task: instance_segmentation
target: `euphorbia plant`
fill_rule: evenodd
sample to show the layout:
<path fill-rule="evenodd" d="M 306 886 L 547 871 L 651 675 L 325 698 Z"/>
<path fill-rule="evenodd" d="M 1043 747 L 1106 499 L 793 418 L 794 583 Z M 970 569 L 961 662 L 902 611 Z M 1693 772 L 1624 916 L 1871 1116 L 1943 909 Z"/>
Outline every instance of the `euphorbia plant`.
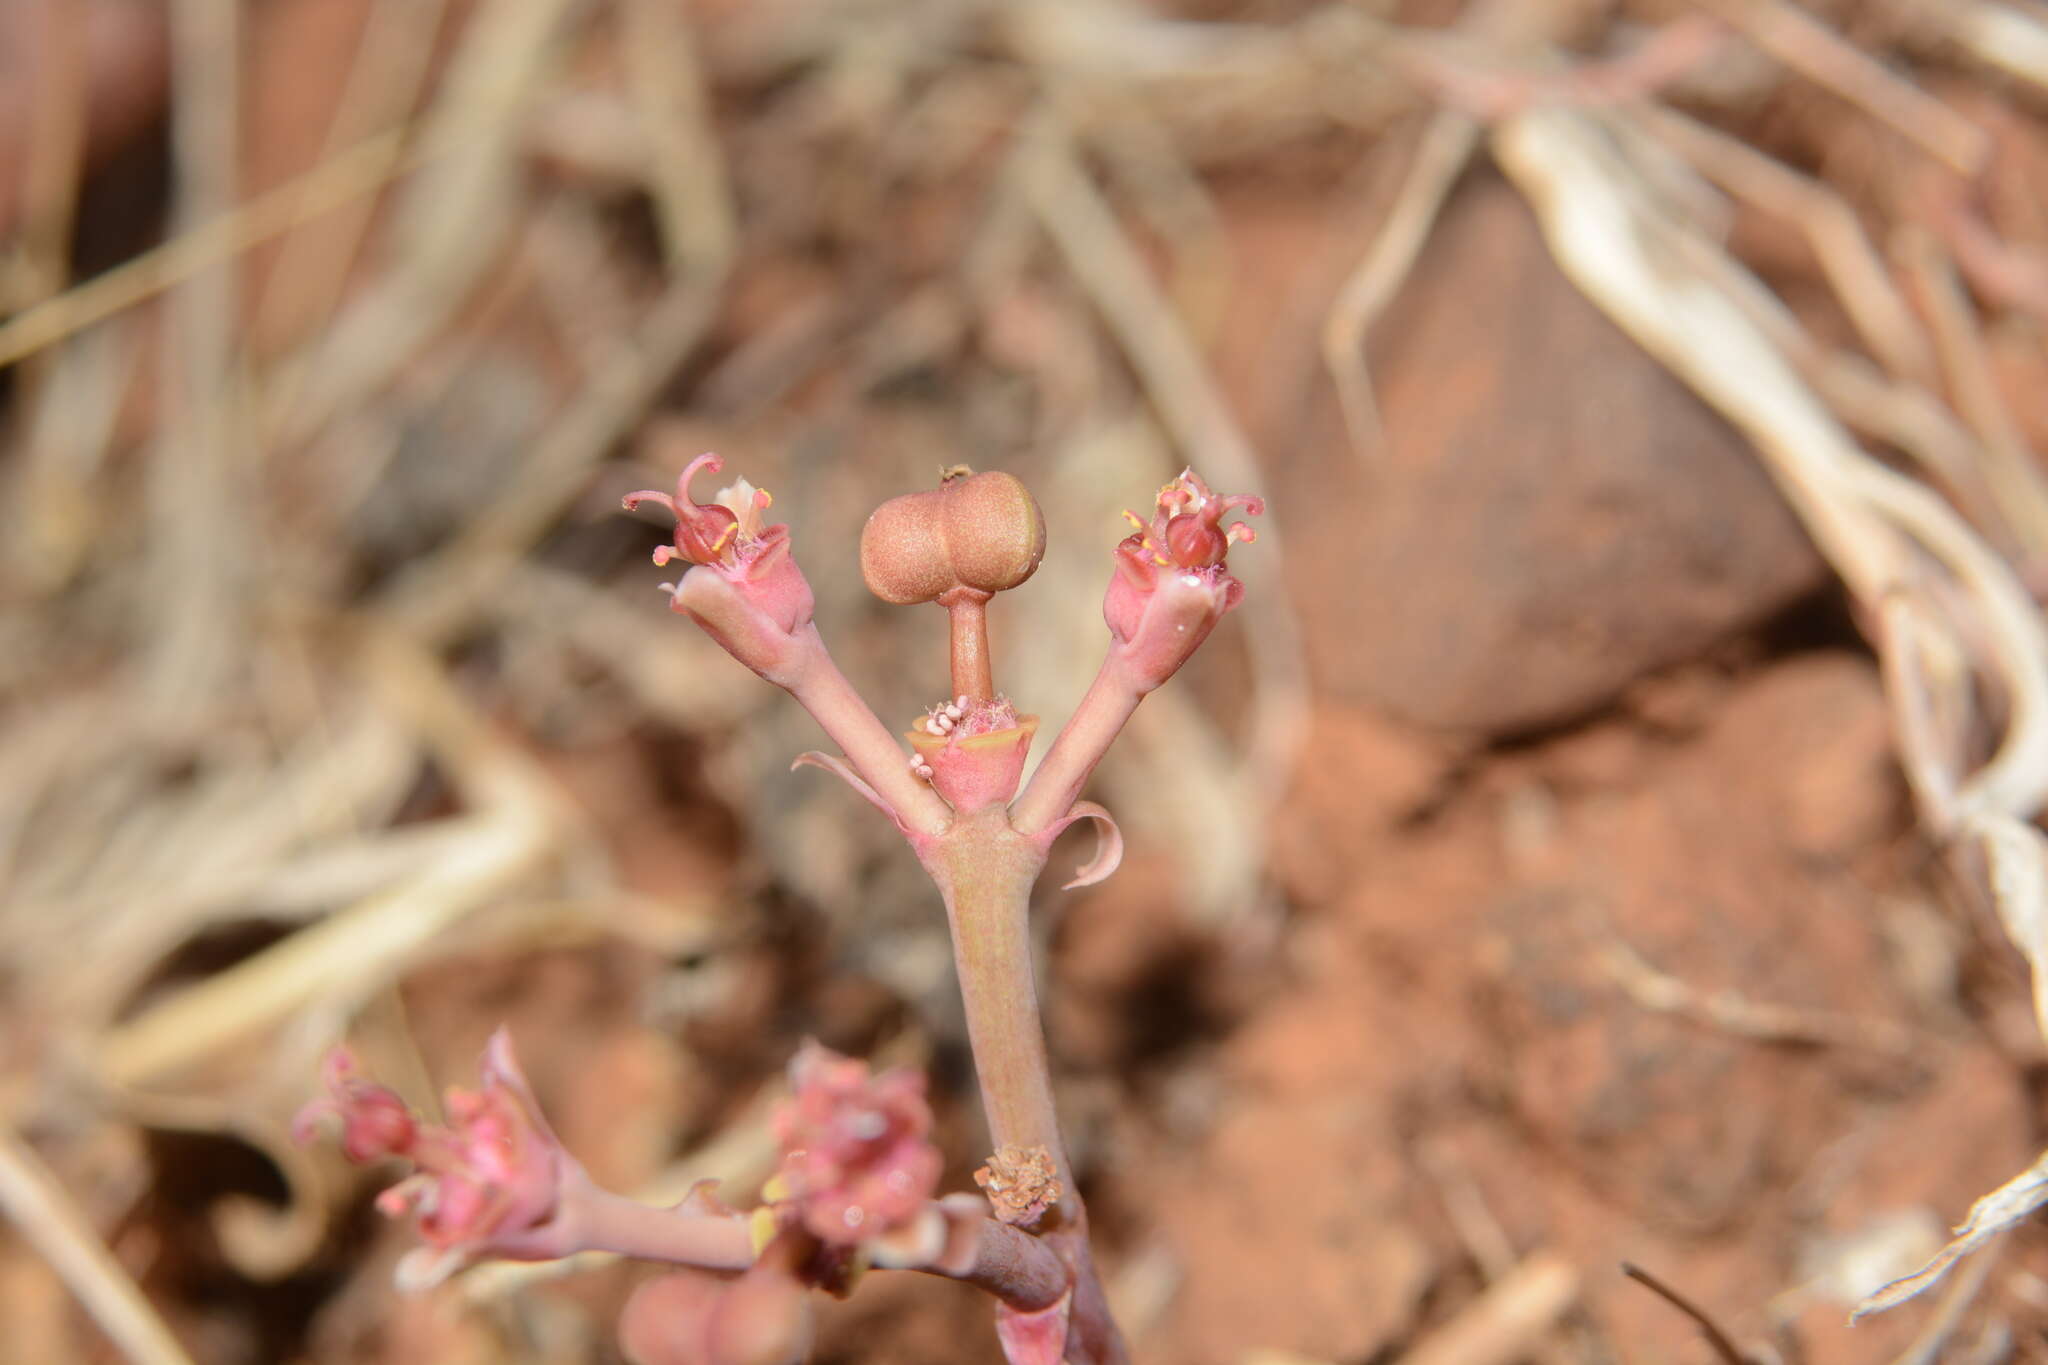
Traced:
<path fill-rule="evenodd" d="M 676 517 L 675 539 L 653 557 L 692 565 L 668 590 L 673 609 L 692 618 L 736 659 L 801 702 L 841 751 L 797 759 L 835 772 L 892 820 L 937 885 L 945 904 L 994 1153 L 975 1176 L 982 1193 L 935 1196 L 939 1170 L 921 1078 L 901 1071 L 872 1077 L 865 1065 L 807 1044 L 791 1065 L 792 1096 L 775 1119 L 783 1164 L 752 1211 L 728 1209 L 705 1187 L 674 1209 L 654 1209 L 598 1189 L 549 1131 L 501 1033 L 487 1051 L 482 1092 L 450 1092 L 451 1127 L 425 1124 L 338 1052 L 308 1118 L 338 1114 L 350 1158 L 405 1157 L 418 1171 L 378 1201 L 387 1213 L 417 1212 L 428 1247 L 406 1259 L 404 1278 L 428 1283 L 478 1258 L 549 1259 L 597 1248 L 686 1267 L 641 1286 L 621 1319 L 622 1344 L 638 1365 L 763 1365 L 800 1360 L 809 1344 L 809 1290 L 845 1292 L 868 1266 L 914 1269 L 971 1281 L 996 1296 L 998 1337 L 1012 1365 L 1118 1362 L 1126 1356 L 1090 1256 L 1086 1217 L 1057 1124 L 1029 951 L 1028 899 L 1056 836 L 1079 819 L 1097 822 L 1098 850 L 1067 888 L 1106 878 L 1120 859 L 1120 837 L 1106 810 L 1079 797 L 1089 775 L 1142 698 L 1177 671 L 1244 591 L 1225 563 L 1230 545 L 1254 534 L 1233 516 L 1263 512 L 1256 496 L 1216 496 L 1189 470 L 1161 489 L 1151 518 L 1126 513 L 1135 530 L 1116 547 L 1104 611 L 1112 642 L 1097 677 L 1020 794 L 1018 786 L 1037 723 L 995 688 L 987 634 L 989 600 L 1033 575 L 1045 547 L 1045 522 L 1031 495 L 1009 474 L 949 470 L 937 488 L 887 501 L 870 517 L 860 549 L 870 589 L 892 603 L 936 602 L 950 615 L 951 685 L 898 742 L 835 666 L 813 622 L 814 595 L 792 556 L 787 526 L 763 524 L 771 498 L 742 480 L 700 505 L 689 494 L 693 475 L 722 467 L 707 453 L 683 470 L 674 496 L 648 490 L 627 497 L 627 509 L 654 502 Z"/>

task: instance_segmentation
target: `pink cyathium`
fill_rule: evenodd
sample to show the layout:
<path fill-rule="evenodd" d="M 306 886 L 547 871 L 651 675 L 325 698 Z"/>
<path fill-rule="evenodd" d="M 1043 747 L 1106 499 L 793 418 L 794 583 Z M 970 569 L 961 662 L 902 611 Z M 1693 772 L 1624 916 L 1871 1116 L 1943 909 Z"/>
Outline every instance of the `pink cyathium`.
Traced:
<path fill-rule="evenodd" d="M 943 1158 L 928 1138 L 932 1122 L 921 1075 L 899 1068 L 874 1077 L 865 1062 L 838 1056 L 813 1043 L 802 1048 L 790 1065 L 791 1097 L 777 1112 L 773 1127 L 784 1154 L 780 1173 L 807 1229 L 827 1244 L 857 1245 L 909 1224 L 935 1195 Z"/>
<path fill-rule="evenodd" d="M 1242 600 L 1244 587 L 1227 569 L 1227 553 L 1232 543 L 1255 540 L 1255 530 L 1241 520 L 1225 526 L 1221 519 L 1232 511 L 1254 516 L 1264 513 L 1263 499 L 1247 495 L 1217 496 L 1189 469 L 1161 489 L 1150 521 L 1128 511 L 1124 516 L 1137 529 L 1116 548 L 1116 571 L 1105 596 L 1104 617 L 1136 680 L 1149 690 L 1162 684 L 1187 660 L 1220 618 Z"/>
<path fill-rule="evenodd" d="M 728 651 L 757 672 L 772 678 L 789 660 L 792 636 L 812 621 L 814 593 L 791 555 L 788 526 L 763 524 L 763 513 L 773 504 L 771 495 L 742 479 L 720 491 L 712 504 L 693 502 L 688 486 L 699 469 L 718 474 L 724 466 L 718 455 L 707 453 L 694 459 L 678 478 L 675 496 L 647 489 L 626 495 L 622 504 L 629 512 L 648 502 L 664 507 L 677 519 L 673 543 L 656 548 L 652 557 L 658 566 L 680 558 L 694 566 L 675 583 L 660 585 L 670 593 L 672 609 L 690 615 Z"/>
<path fill-rule="evenodd" d="M 801 1357 L 810 1333 L 806 1288 L 847 1291 L 867 1264 L 944 1274 L 982 1287 L 998 1299 L 997 1336 L 1012 1365 L 1115 1365 L 1128 1359 L 1092 1263 L 1086 1221 L 1054 1111 L 1031 958 L 1029 899 L 1056 836 L 1076 820 L 1098 823 L 1098 854 L 1068 886 L 1086 885 L 1113 872 L 1122 844 L 1108 812 L 1080 798 L 1091 772 L 1144 696 L 1168 680 L 1245 594 L 1226 564 L 1231 545 L 1256 538 L 1240 517 L 1264 512 L 1257 496 L 1214 494 L 1190 469 L 1160 489 L 1151 518 L 1126 514 L 1136 531 L 1116 546 L 1103 611 L 1112 638 L 1098 676 L 1021 791 L 1016 790 L 1036 725 L 995 689 L 985 607 L 996 593 L 1029 579 L 1045 546 L 1043 516 L 1014 478 L 949 469 L 938 491 L 890 500 L 871 520 L 861 548 L 863 576 L 885 601 L 935 601 L 950 614 L 950 689 L 901 745 L 835 666 L 813 622 L 814 595 L 792 556 L 787 526 L 762 524 L 770 495 L 740 480 L 706 504 L 690 498 L 691 477 L 722 463 L 707 453 L 683 470 L 674 496 L 647 490 L 625 497 L 628 511 L 652 502 L 675 517 L 674 537 L 653 558 L 693 565 L 668 591 L 674 609 L 691 617 L 740 662 L 793 695 L 842 751 L 799 758 L 836 773 L 892 819 L 937 885 L 945 905 L 992 1146 L 991 1188 L 1039 1191 L 997 1220 L 979 1194 L 934 1198 L 941 1166 L 920 1078 L 901 1070 L 871 1076 L 866 1065 L 808 1043 L 791 1065 L 792 1096 L 775 1118 L 783 1162 L 760 1207 L 743 1217 L 700 1190 L 674 1209 L 653 1209 L 599 1190 L 553 1138 L 501 1035 L 487 1052 L 482 1090 L 450 1092 L 448 1126 L 425 1123 L 340 1053 L 327 1066 L 328 1098 L 309 1105 L 300 1122 L 336 1115 L 349 1157 L 411 1159 L 419 1172 L 378 1201 L 389 1212 L 417 1211 L 423 1233 L 450 1264 L 485 1255 L 531 1258 L 594 1248 L 701 1269 L 651 1282 L 634 1298 L 621 1327 L 628 1356 L 641 1365 L 784 1365 Z"/>

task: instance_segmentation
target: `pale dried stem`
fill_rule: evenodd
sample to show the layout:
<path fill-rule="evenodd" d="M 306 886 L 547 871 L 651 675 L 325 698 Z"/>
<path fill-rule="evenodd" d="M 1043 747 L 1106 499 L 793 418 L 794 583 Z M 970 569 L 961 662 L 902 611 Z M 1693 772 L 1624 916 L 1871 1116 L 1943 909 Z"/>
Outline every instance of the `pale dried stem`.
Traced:
<path fill-rule="evenodd" d="M 1893 699 L 1893 722 L 1903 772 L 1913 796 L 1916 809 L 1932 822 L 1946 822 L 1956 805 L 1955 774 L 1960 768 L 1960 735 L 1943 736 L 1927 678 L 1926 641 L 1930 633 L 1918 620 L 1918 608 L 1910 599 L 1896 594 L 1881 603 L 1875 620 L 1880 636 L 1879 659 L 1888 695 Z"/>
<path fill-rule="evenodd" d="M 396 129 L 373 136 L 299 177 L 177 235 L 169 241 L 0 324 L 0 369 L 115 315 L 341 205 L 377 190 L 394 177 L 452 152 L 482 131 L 479 123 L 444 129 L 441 136 L 406 150 L 406 130 Z M 513 111 L 497 111 L 502 119 Z"/>
<path fill-rule="evenodd" d="M 1952 38 L 1979 60 L 2048 91 L 2048 20 L 2009 5 L 1980 0 L 1948 0 L 1941 4 L 1929 4 L 1923 8 L 1946 19 Z"/>
<path fill-rule="evenodd" d="M 1914 1051 L 1914 1036 L 1892 1021 L 1757 1001 L 1737 990 L 1705 991 L 1656 968 L 1613 933 L 1602 933 L 1595 944 L 1596 960 L 1637 1006 L 1651 1012 L 1681 1017 L 1733 1036 L 1767 1042 L 1818 1045 L 1873 1051 L 1901 1061 Z"/>
<path fill-rule="evenodd" d="M 537 438 L 517 473 L 475 513 L 446 547 L 413 565 L 390 587 L 382 612 L 425 640 L 444 639 L 469 621 L 512 566 L 584 488 L 588 472 L 644 414 L 655 395 L 702 338 L 718 312 L 720 280 L 684 276 L 673 280 L 644 316 L 635 335 L 617 342 L 610 359 Z"/>
<path fill-rule="evenodd" d="M 1572 1306 L 1580 1290 L 1578 1269 L 1554 1253 L 1532 1254 L 1480 1294 L 1455 1317 L 1427 1335 L 1400 1357 L 1401 1365 L 1509 1365 L 1530 1355 Z"/>
<path fill-rule="evenodd" d="M 1925 315 L 1929 318 L 1956 408 L 1982 443 L 1981 466 L 2004 522 L 2025 552 L 2036 557 L 2048 551 L 2048 483 L 1996 384 L 1992 364 L 1977 325 L 1974 308 L 1956 275 L 1954 266 L 1930 233 L 1907 230 L 1899 253 L 1915 285 Z"/>
<path fill-rule="evenodd" d="M 161 402 L 169 417 L 146 469 L 151 577 L 179 589 L 147 605 L 160 619 L 147 638 L 146 704 L 170 725 L 188 724 L 221 687 L 245 625 L 248 518 L 240 489 L 247 452 L 236 406 L 238 282 L 232 267 L 222 264 L 190 277 L 172 297 L 163 337 Z M 171 6 L 173 81 L 173 149 L 180 181 L 176 217 L 183 231 L 219 217 L 234 206 L 238 147 L 239 27 L 236 0 L 179 0 Z"/>
<path fill-rule="evenodd" d="M 14 581 L 37 595 L 54 594 L 77 577 L 102 542 L 102 503 L 95 498 L 94 482 L 111 454 L 124 403 L 144 353 L 141 330 L 130 321 L 89 332 L 50 356 L 26 358 L 18 374 L 17 401 L 23 433 L 13 453 L 13 474 L 4 503 L 7 525 L 0 537 L 0 558 Z"/>
<path fill-rule="evenodd" d="M 1730 24 L 1772 57 L 1843 98 L 1966 176 L 1980 172 L 1991 152 L 1989 135 L 1977 124 L 1887 69 L 1877 60 L 1833 32 L 1811 14 L 1783 0 L 1693 0 Z"/>
<path fill-rule="evenodd" d="M 1985 1248 L 1951 1283 L 1928 1322 L 1907 1346 L 1892 1360 L 1891 1365 L 1936 1365 L 1969 1308 L 1975 1301 L 1999 1261 L 2004 1243 L 2002 1239 Z"/>
<path fill-rule="evenodd" d="M 428 75 L 448 0 L 380 0 L 369 10 L 336 112 L 329 123 L 316 171 L 291 182 L 305 202 L 286 205 L 295 227 L 282 240 L 249 326 L 258 342 L 281 337 L 287 322 L 316 337 L 330 324 L 373 217 L 374 203 L 359 195 L 341 202 L 321 202 L 317 169 L 337 164 L 357 147 L 376 147 L 380 154 L 365 164 L 368 174 L 395 173 L 414 159 L 405 156 L 402 127 Z M 261 425 L 265 431 L 276 430 L 294 404 L 305 375 L 303 353 L 282 365 L 266 381 Z"/>
<path fill-rule="evenodd" d="M 1396 198 L 1365 255 L 1344 282 L 1325 320 L 1321 336 L 1324 362 L 1333 379 L 1355 455 L 1376 463 L 1383 437 L 1365 348 L 1370 331 L 1410 274 L 1442 208 L 1481 140 L 1478 121 L 1461 112 L 1445 111 L 1435 114 L 1427 124 Z"/>
<path fill-rule="evenodd" d="M 95 1056 L 97 1077 L 117 1090 L 140 1086 L 323 1004 L 334 1018 L 343 1018 L 419 955 L 427 943 L 464 916 L 492 902 L 560 847 L 564 821 L 550 781 L 523 756 L 497 740 L 433 662 L 394 636 L 373 636 L 365 641 L 366 675 L 391 706 L 415 719 L 417 731 L 442 760 L 472 812 L 471 836 L 459 853 L 170 996 L 100 1036 Z"/>
<path fill-rule="evenodd" d="M 1925 387 L 1934 384 L 1938 373 L 1922 325 L 1897 288 L 1851 205 L 1827 185 L 1797 172 L 1751 146 L 1675 111 L 1653 106 L 1639 113 L 1644 126 L 1698 171 L 1735 196 L 1751 202 L 1804 234 L 1831 287 L 1870 353 L 1893 374 Z"/>
<path fill-rule="evenodd" d="M 1252 489 L 1262 484 L 1259 459 L 1183 326 L 1163 296 L 1111 210 L 1079 164 L 1070 141 L 1052 118 L 1044 117 L 1022 137 L 1020 175 L 1026 200 L 1132 363 L 1162 421 L 1184 456 L 1216 485 Z M 1246 615 L 1250 662 L 1255 691 L 1245 765 L 1256 784 L 1256 805 L 1263 810 L 1276 801 L 1295 760 L 1308 714 L 1306 672 L 1299 620 L 1287 604 L 1278 576 L 1284 557 L 1284 533 L 1269 520 L 1258 530 L 1263 553 L 1247 560 L 1241 575 L 1248 588 L 1266 593 L 1261 610 Z M 1033 805 L 1033 820 L 1058 818 Z"/>
<path fill-rule="evenodd" d="M 22 1239 L 51 1265 L 125 1357 L 138 1365 L 191 1365 L 191 1359 L 136 1285 L 92 1229 L 86 1217 L 41 1160 L 4 1122 L 0 1122 L 0 1209 L 15 1224 Z"/>
<path fill-rule="evenodd" d="M 660 215 L 664 241 L 672 267 L 690 274 L 721 271 L 733 253 L 738 234 L 737 219 L 721 153 L 714 135 L 694 33 L 685 11 L 666 0 L 627 0 L 622 9 L 626 76 L 653 159 L 647 175 Z"/>

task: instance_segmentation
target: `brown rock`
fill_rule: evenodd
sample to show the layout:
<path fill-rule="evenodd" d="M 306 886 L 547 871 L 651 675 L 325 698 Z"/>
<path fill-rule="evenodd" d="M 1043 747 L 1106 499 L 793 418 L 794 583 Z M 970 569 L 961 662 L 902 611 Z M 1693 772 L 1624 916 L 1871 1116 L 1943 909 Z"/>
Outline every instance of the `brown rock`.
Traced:
<path fill-rule="evenodd" d="M 1496 734 L 1555 724 L 1594 710 L 1644 674 L 1682 661 L 1781 608 L 1821 583 L 1825 569 L 1743 439 L 1586 302 L 1551 263 L 1527 209 L 1507 185 L 1487 177 L 1459 194 L 1404 296 L 1377 333 L 1389 352 L 1377 365 L 1389 460 L 1361 535 L 1356 512 L 1304 513 L 1310 562 L 1344 588 L 1322 594 L 1317 664 L 1335 690 L 1368 696 L 1402 718 L 1433 727 Z"/>
<path fill-rule="evenodd" d="M 1796 853 L 1819 858 L 1842 859 L 1906 828 L 1911 814 L 1875 663 L 1851 654 L 1815 654 L 1788 660 L 1739 693 L 1720 721 L 1720 743 L 1756 755 L 1776 780 L 1762 785 L 1784 844 Z"/>

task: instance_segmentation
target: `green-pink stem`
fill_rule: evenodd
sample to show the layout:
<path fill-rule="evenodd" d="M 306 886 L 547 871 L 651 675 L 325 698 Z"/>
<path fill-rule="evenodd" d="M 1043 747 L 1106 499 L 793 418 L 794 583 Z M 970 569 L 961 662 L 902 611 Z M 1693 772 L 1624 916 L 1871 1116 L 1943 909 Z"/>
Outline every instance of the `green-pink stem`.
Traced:
<path fill-rule="evenodd" d="M 1060 1183 L 1061 1197 L 1034 1229 L 1065 1265 L 1073 1296 L 1068 1311 L 1067 1360 L 1092 1365 L 1123 1365 L 1128 1353 L 1107 1306 L 1089 1247 L 1086 1215 L 1058 1127 L 1030 950 L 1029 897 L 1051 842 L 1019 832 L 998 805 L 960 815 L 943 836 L 912 841 L 945 900 L 972 1049 L 993 1146 L 1045 1150 Z"/>
<path fill-rule="evenodd" d="M 604 1251 L 631 1258 L 717 1270 L 744 1270 L 757 1259 L 747 1220 L 648 1205 L 598 1187 L 584 1178 L 567 1185 L 555 1235 L 562 1239 L 557 1252 Z M 973 1260 L 964 1266 L 906 1265 L 898 1267 L 958 1280 L 980 1287 L 1020 1311 L 1036 1311 L 1055 1303 L 1068 1287 L 1068 1274 L 1056 1252 L 1032 1236 L 989 1218 L 977 1228 Z"/>
<path fill-rule="evenodd" d="M 746 1220 L 735 1217 L 721 1217 L 650 1206 L 584 1181 L 578 1189 L 565 1190 L 561 1218 L 577 1245 L 570 1250 L 602 1250 L 633 1258 L 718 1269 L 741 1270 L 754 1263 L 755 1254 Z"/>
<path fill-rule="evenodd" d="M 919 851 L 945 899 L 967 1021 L 992 1139 L 996 1147 L 1045 1148 L 1066 1192 L 1061 1209 L 1073 1198 L 1071 1175 L 1058 1130 L 1031 958 L 1028 913 L 1030 891 L 1045 860 L 1045 850 L 1010 827 L 1001 808 L 992 806 L 959 818 L 951 830 Z"/>

